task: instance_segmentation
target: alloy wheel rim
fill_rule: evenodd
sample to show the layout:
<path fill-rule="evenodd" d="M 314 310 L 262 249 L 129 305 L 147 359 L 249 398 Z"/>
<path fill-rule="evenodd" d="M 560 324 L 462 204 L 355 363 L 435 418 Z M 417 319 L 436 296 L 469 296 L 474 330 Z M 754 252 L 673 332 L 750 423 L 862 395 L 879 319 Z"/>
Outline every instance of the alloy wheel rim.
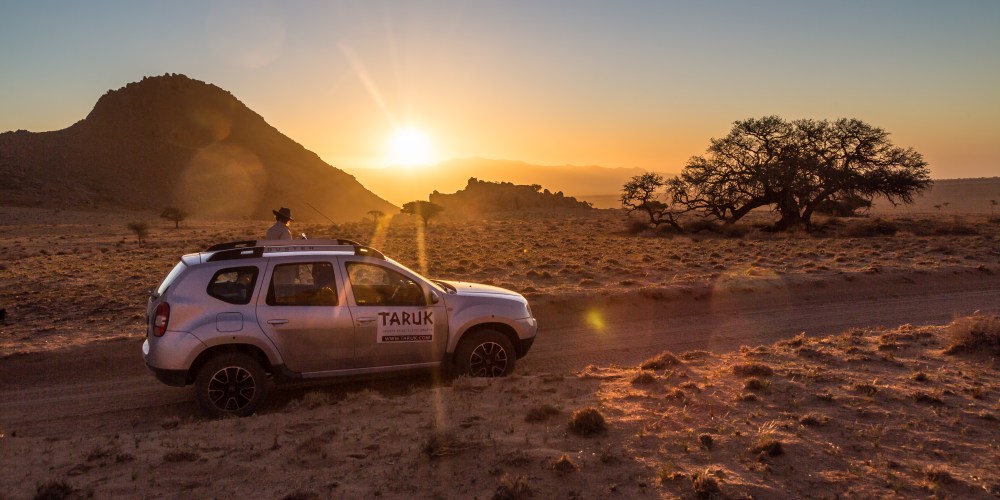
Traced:
<path fill-rule="evenodd" d="M 501 376 L 506 372 L 508 361 L 507 351 L 501 345 L 494 342 L 486 342 L 479 345 L 473 350 L 470 360 L 470 375 L 476 377 L 496 377 Z"/>
<path fill-rule="evenodd" d="M 216 408 L 226 412 L 233 412 L 241 410 L 251 403 L 256 393 L 256 385 L 252 374 L 244 368 L 236 366 L 230 366 L 218 370 L 212 377 L 208 385 L 208 398 Z"/>

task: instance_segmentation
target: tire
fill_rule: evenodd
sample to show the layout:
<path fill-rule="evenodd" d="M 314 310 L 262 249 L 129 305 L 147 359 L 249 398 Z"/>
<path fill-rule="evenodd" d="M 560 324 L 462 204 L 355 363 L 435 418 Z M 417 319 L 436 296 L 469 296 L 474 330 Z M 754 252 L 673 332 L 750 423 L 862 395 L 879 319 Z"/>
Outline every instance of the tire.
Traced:
<path fill-rule="evenodd" d="M 202 409 L 210 416 L 248 416 L 257 410 L 266 397 L 269 388 L 267 376 L 260 363 L 250 356 L 240 353 L 225 353 L 217 356 L 208 361 L 199 371 L 195 382 L 196 398 Z"/>
<path fill-rule="evenodd" d="M 473 377 L 501 377 L 506 376 L 513 372 L 517 356 L 512 343 L 506 336 L 495 330 L 485 329 L 468 334 L 460 343 L 456 351 L 455 365 L 458 374 Z"/>

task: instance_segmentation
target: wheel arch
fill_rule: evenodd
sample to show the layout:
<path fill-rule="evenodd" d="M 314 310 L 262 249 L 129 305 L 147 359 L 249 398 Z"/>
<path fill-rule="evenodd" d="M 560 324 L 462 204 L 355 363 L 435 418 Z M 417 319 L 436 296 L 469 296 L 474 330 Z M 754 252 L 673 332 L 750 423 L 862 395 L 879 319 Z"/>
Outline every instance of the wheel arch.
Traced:
<path fill-rule="evenodd" d="M 494 330 L 504 335 L 516 349 L 518 359 L 524 355 L 520 351 L 520 342 L 516 331 L 509 325 L 497 322 L 487 322 L 473 325 L 465 330 L 459 337 L 455 345 L 455 351 L 458 347 L 470 334 L 478 331 L 487 330 Z"/>
<path fill-rule="evenodd" d="M 188 371 L 186 383 L 193 384 L 201 368 L 211 359 L 221 354 L 230 353 L 241 353 L 249 356 L 258 362 L 265 372 L 269 373 L 273 373 L 273 368 L 268 359 L 267 355 L 259 347 L 249 344 L 223 344 L 207 348 L 197 356 Z"/>

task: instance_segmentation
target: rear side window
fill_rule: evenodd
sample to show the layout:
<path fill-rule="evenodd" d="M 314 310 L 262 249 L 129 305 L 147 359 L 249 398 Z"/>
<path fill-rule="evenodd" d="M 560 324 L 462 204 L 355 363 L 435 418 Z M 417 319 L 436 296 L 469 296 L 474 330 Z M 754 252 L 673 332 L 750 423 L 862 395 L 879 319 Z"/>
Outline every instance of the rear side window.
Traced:
<path fill-rule="evenodd" d="M 273 306 L 333 306 L 338 305 L 337 288 L 333 266 L 331 262 L 312 262 L 276 265 L 273 270 L 266 300 L 267 304 Z"/>
<path fill-rule="evenodd" d="M 248 266 L 243 267 L 223 269 L 215 273 L 208 286 L 207 291 L 208 295 L 231 304 L 249 304 L 257 277 L 259 268 Z"/>

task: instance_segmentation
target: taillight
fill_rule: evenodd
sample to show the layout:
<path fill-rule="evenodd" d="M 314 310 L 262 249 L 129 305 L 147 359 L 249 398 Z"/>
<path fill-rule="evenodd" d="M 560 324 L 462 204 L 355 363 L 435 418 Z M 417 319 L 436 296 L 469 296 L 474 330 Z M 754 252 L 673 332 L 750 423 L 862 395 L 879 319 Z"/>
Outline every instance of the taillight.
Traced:
<path fill-rule="evenodd" d="M 169 304 L 165 302 L 161 302 L 157 307 L 155 313 L 152 332 L 154 336 L 158 337 L 162 336 L 166 332 L 169 320 L 170 310 Z"/>

